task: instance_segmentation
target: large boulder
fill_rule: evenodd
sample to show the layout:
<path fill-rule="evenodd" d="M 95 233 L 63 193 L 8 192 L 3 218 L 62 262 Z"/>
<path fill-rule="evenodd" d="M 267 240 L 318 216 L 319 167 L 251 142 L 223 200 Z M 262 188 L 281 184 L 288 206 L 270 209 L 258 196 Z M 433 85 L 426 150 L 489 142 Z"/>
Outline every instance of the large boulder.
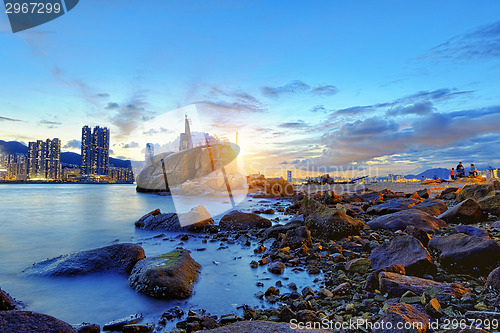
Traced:
<path fill-rule="evenodd" d="M 409 226 L 413 226 L 428 233 L 436 233 L 441 227 L 445 227 L 447 224 L 442 220 L 428 214 L 421 210 L 414 209 L 410 209 L 390 214 L 379 216 L 367 222 L 367 224 L 370 228 L 375 230 L 380 229 L 385 229 L 393 231 L 402 230 Z"/>
<path fill-rule="evenodd" d="M 500 265 L 500 245 L 495 241 L 489 238 L 482 236 L 471 236 L 461 233 L 457 233 L 451 235 L 440 237 L 436 237 L 431 240 L 428 245 L 429 250 L 436 251 L 439 255 L 439 260 L 441 265 L 454 272 L 463 272 L 464 270 L 471 273 L 489 272 L 491 269 Z"/>
<path fill-rule="evenodd" d="M 133 269 L 128 280 L 128 284 L 137 291 L 153 297 L 165 299 L 183 299 L 192 295 L 192 286 L 198 275 L 201 266 L 191 258 L 187 250 L 179 249 L 157 257 L 146 258 L 138 262 Z"/>
<path fill-rule="evenodd" d="M 460 194 L 461 188 L 454 187 L 450 187 L 443 190 L 439 196 L 439 199 L 450 200 L 454 200 L 458 197 L 457 196 L 459 192 Z"/>
<path fill-rule="evenodd" d="M 359 235 L 359 231 L 365 224 L 359 220 L 349 216 L 341 210 L 326 207 L 317 202 L 313 198 L 306 197 L 302 200 L 301 209 L 305 217 L 305 221 L 304 223 L 310 231 L 312 236 L 328 241 L 329 240 L 336 240 L 351 235 Z"/>
<path fill-rule="evenodd" d="M 29 311 L 23 311 L 13 310 L 11 311 L 0 311 L 0 332 L 11 332 L 34 333 L 76 333 L 76 332 L 71 325 L 51 316 Z"/>
<path fill-rule="evenodd" d="M 410 208 L 421 202 L 422 200 L 411 198 L 396 198 L 387 201 L 380 204 L 369 207 L 366 212 L 370 214 L 378 215 L 382 215 L 389 214 L 405 210 Z"/>
<path fill-rule="evenodd" d="M 460 192 L 457 196 L 457 200 L 460 201 L 470 198 L 477 200 L 488 195 L 492 191 L 500 190 L 500 183 L 497 179 L 496 181 L 479 184 L 470 184 L 465 186 Z"/>
<path fill-rule="evenodd" d="M 399 303 L 388 307 L 377 323 L 374 323 L 374 328 L 372 329 L 372 333 L 400 333 L 398 332 L 417 333 L 430 332 L 429 325 L 431 317 L 424 312 L 419 310 L 418 308 L 412 305 L 403 303 Z"/>
<path fill-rule="evenodd" d="M 489 288 L 499 290 L 500 292 L 500 267 L 498 267 L 492 271 L 488 276 L 485 288 Z"/>
<path fill-rule="evenodd" d="M 135 226 L 142 229 L 153 230 L 159 230 L 180 232 L 184 231 L 191 232 L 198 232 L 203 230 L 208 225 L 212 225 L 214 222 L 209 212 L 201 205 L 194 208 L 187 213 L 180 214 L 172 213 L 161 213 L 160 209 L 157 209 L 145 215 L 135 222 Z"/>
<path fill-rule="evenodd" d="M 452 208 L 449 209 L 437 217 L 448 223 L 460 224 L 472 224 L 477 223 L 481 221 L 486 217 L 481 208 L 479 204 L 473 199 L 469 198 L 461 202 Z"/>
<path fill-rule="evenodd" d="M 391 272 L 379 272 L 379 290 L 383 293 L 388 293 L 390 297 L 400 297 L 409 290 L 420 296 L 426 289 L 432 288 L 436 288 L 440 293 L 450 295 L 459 298 L 464 294 L 470 290 L 456 283 L 444 283 L 412 276 L 403 275 Z"/>
<path fill-rule="evenodd" d="M 500 216 L 500 191 L 492 191 L 486 196 L 482 198 L 478 201 L 479 206 L 481 207 L 483 211 L 491 214 L 496 216 Z"/>
<path fill-rule="evenodd" d="M 254 228 L 268 228 L 272 226 L 272 222 L 271 221 L 256 214 L 250 213 L 244 213 L 236 211 L 235 212 L 231 212 L 222 217 L 219 223 L 220 230 L 232 230 L 230 231 L 239 230 L 246 230 Z"/>
<path fill-rule="evenodd" d="M 15 309 L 16 305 L 16 303 L 14 299 L 6 292 L 4 291 L 0 288 L 0 311 L 12 310 Z"/>
<path fill-rule="evenodd" d="M 431 215 L 436 216 L 437 216 L 445 212 L 448 208 L 446 204 L 442 201 L 437 199 L 427 199 L 422 202 L 412 207 L 413 209 L 417 209 L 425 212 Z"/>
<path fill-rule="evenodd" d="M 312 241 L 310 232 L 306 226 L 300 226 L 300 227 L 288 230 L 283 238 L 281 243 L 281 247 L 289 247 L 292 249 L 300 248 L 304 245 L 311 246 Z"/>
<path fill-rule="evenodd" d="M 383 244 L 375 248 L 369 257 L 372 268 L 379 270 L 394 265 L 403 265 L 407 274 L 410 275 L 422 276 L 426 274 L 436 274 L 437 268 L 432 260 L 428 251 L 423 247 L 422 243 L 412 236 L 406 235 L 395 237 L 392 241 Z"/>
<path fill-rule="evenodd" d="M 84 275 L 92 273 L 110 272 L 114 272 L 122 274 L 129 274 L 132 269 L 137 262 L 145 257 L 143 248 L 138 245 L 129 243 L 124 243 L 120 244 L 116 244 L 96 249 L 84 251 L 52 258 L 35 264 L 24 271 L 26 275 L 47 276 L 67 276 Z"/>
<path fill-rule="evenodd" d="M 479 236 L 489 238 L 489 233 L 486 231 L 482 229 L 469 225 L 456 225 L 453 230 L 457 233 L 461 233 L 466 234 L 470 236 Z"/>

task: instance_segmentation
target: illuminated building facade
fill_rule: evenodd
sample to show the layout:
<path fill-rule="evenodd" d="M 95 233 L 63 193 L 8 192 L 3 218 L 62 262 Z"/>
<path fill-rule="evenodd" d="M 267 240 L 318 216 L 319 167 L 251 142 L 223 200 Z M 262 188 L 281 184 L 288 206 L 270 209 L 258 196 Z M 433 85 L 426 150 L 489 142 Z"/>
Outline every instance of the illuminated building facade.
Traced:
<path fill-rule="evenodd" d="M 48 139 L 46 141 L 38 140 L 35 142 L 29 142 L 28 149 L 28 163 L 27 168 L 29 179 L 48 179 L 59 180 L 61 176 L 60 150 L 61 144 L 59 139 L 56 138 L 52 140 Z"/>
<path fill-rule="evenodd" d="M 108 128 L 96 126 L 92 132 L 90 126 L 84 126 L 82 129 L 81 162 L 81 173 L 83 176 L 94 175 L 109 175 L 109 155 L 110 133 Z"/>

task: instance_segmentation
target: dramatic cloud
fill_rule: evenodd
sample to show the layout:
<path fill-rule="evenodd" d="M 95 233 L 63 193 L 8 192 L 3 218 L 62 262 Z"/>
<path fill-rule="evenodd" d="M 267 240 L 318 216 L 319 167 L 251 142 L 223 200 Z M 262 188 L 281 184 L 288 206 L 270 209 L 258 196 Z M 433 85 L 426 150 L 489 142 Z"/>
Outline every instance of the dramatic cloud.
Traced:
<path fill-rule="evenodd" d="M 239 113 L 243 112 L 254 113 L 258 113 L 267 112 L 266 107 L 263 103 L 253 96 L 245 92 L 239 91 L 227 91 L 218 87 L 210 87 L 210 89 L 206 100 L 198 101 L 194 103 L 213 109 L 215 112 L 222 112 L 227 114 L 227 112 L 235 112 Z"/>
<path fill-rule="evenodd" d="M 119 108 L 119 104 L 114 102 L 108 102 L 107 107 L 106 105 L 105 109 L 110 110 L 114 110 Z"/>
<path fill-rule="evenodd" d="M 423 102 L 417 103 L 410 105 L 404 106 L 400 106 L 393 108 L 390 109 L 385 113 L 389 116 L 399 116 L 412 114 L 417 115 L 422 115 L 431 113 L 436 110 L 435 109 L 432 103 L 433 102 L 426 101 L 428 102 Z"/>
<path fill-rule="evenodd" d="M 310 127 L 311 125 L 302 120 L 298 120 L 294 122 L 287 122 L 279 124 L 278 127 L 290 129 L 305 129 Z"/>
<path fill-rule="evenodd" d="M 122 148 L 127 148 L 125 149 L 132 148 L 138 148 L 139 146 L 140 145 L 136 142 L 133 141 L 129 143 L 123 145 Z"/>
<path fill-rule="evenodd" d="M 281 97 L 283 95 L 291 95 L 296 94 L 307 93 L 318 96 L 330 96 L 335 94 L 339 91 L 335 86 L 331 85 L 318 86 L 312 89 L 311 86 L 299 80 L 295 80 L 283 86 L 277 87 L 270 87 L 266 86 L 261 88 L 262 94 L 268 97 L 275 98 Z"/>
<path fill-rule="evenodd" d="M 44 120 L 40 120 L 39 123 L 40 125 L 44 125 L 48 127 L 49 128 L 56 128 L 60 125 L 62 124 L 62 123 L 55 121 Z"/>
<path fill-rule="evenodd" d="M 79 140 L 74 139 L 67 142 L 62 148 L 67 149 L 81 149 L 81 141 Z"/>
<path fill-rule="evenodd" d="M 21 120 L 11 118 L 0 116 L 0 121 L 7 121 L 16 122 L 20 122 Z"/>
<path fill-rule="evenodd" d="M 327 111 L 327 109 L 322 105 L 318 105 L 314 107 L 309 111 L 314 112 L 321 112 L 326 113 Z"/>
<path fill-rule="evenodd" d="M 456 36 L 441 44 L 432 49 L 425 57 L 430 57 L 438 59 L 472 60 L 494 59 L 497 60 L 500 56 L 500 21 L 487 25 L 481 27 L 472 32 Z"/>

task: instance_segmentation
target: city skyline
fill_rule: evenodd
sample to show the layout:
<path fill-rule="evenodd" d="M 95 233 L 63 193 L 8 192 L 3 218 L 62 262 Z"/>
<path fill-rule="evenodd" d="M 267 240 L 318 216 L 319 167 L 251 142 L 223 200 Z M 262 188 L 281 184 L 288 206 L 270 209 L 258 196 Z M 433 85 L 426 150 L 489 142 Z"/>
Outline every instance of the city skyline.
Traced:
<path fill-rule="evenodd" d="M 268 170 L 270 175 L 285 175 L 285 170 L 300 168 L 331 170 L 338 168 L 379 169 L 382 175 L 423 171 L 432 167 L 453 167 L 459 162 L 498 167 L 500 160 L 496 152 L 500 143 L 498 124 L 500 119 L 499 67 L 500 23 L 496 14 L 500 9 L 498 1 L 486 1 L 480 6 L 464 1 L 395 3 L 391 1 L 335 3 L 319 1 L 312 6 L 290 1 L 287 5 L 257 1 L 234 4 L 217 2 L 191 3 L 149 2 L 140 6 L 130 1 L 119 3 L 120 16 L 113 15 L 117 5 L 88 0 L 60 19 L 27 31 L 11 35 L 5 14 L 0 15 L 0 41 L 5 47 L 0 55 L 5 83 L 0 91 L 0 139 L 27 142 L 39 137 L 60 137 L 63 151 L 80 151 L 80 139 L 77 135 L 82 123 L 105 126 L 115 133 L 110 143 L 110 157 L 144 160 L 144 152 L 131 153 L 131 133 L 145 122 L 175 109 L 194 105 L 207 128 L 195 129 L 233 139 L 237 131 L 248 173 Z M 158 124 L 158 129 L 178 133 L 182 130 L 168 121 Z M 137 24 L 127 24 L 133 18 Z"/>

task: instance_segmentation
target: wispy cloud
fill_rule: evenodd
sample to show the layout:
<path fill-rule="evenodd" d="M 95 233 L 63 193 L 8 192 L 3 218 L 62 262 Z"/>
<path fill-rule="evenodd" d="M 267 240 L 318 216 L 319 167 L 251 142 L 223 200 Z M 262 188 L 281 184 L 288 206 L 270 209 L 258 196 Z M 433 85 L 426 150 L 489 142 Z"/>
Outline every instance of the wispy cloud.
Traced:
<path fill-rule="evenodd" d="M 62 148 L 67 149 L 80 149 L 81 147 L 81 141 L 76 139 L 75 139 L 67 142 Z"/>
<path fill-rule="evenodd" d="M 15 122 L 19 122 L 23 120 L 21 120 L 12 118 L 0 116 L 0 121 L 6 121 Z"/>
<path fill-rule="evenodd" d="M 155 114 L 154 112 L 149 110 L 149 104 L 146 100 L 145 92 L 138 92 L 127 102 L 122 104 L 113 102 L 109 103 L 106 107 L 107 111 L 112 111 L 109 117 L 110 122 L 117 127 L 119 131 L 118 136 L 120 137 L 129 135 L 139 124 L 152 118 Z"/>
<path fill-rule="evenodd" d="M 425 55 L 421 58 L 447 59 L 460 60 L 475 60 L 492 59 L 497 60 L 500 56 L 500 21 L 482 26 L 471 32 L 455 36 L 443 43 L 433 48 Z"/>
<path fill-rule="evenodd" d="M 262 94 L 268 97 L 274 98 L 278 98 L 284 95 L 292 95 L 297 94 L 308 93 L 312 95 L 321 96 L 330 96 L 335 94 L 339 91 L 335 86 L 331 85 L 321 85 L 313 88 L 309 85 L 299 80 L 294 80 L 285 85 L 277 87 L 273 87 L 265 86 L 261 88 Z"/>
<path fill-rule="evenodd" d="M 298 121 L 287 122 L 279 124 L 278 127 L 282 128 L 293 129 L 300 129 L 300 130 L 309 128 L 312 126 L 303 120 L 296 120 Z"/>
<path fill-rule="evenodd" d="M 39 122 L 40 125 L 48 126 L 46 127 L 50 128 L 56 128 L 63 123 L 60 122 L 47 120 L 45 119 L 41 120 Z"/>

